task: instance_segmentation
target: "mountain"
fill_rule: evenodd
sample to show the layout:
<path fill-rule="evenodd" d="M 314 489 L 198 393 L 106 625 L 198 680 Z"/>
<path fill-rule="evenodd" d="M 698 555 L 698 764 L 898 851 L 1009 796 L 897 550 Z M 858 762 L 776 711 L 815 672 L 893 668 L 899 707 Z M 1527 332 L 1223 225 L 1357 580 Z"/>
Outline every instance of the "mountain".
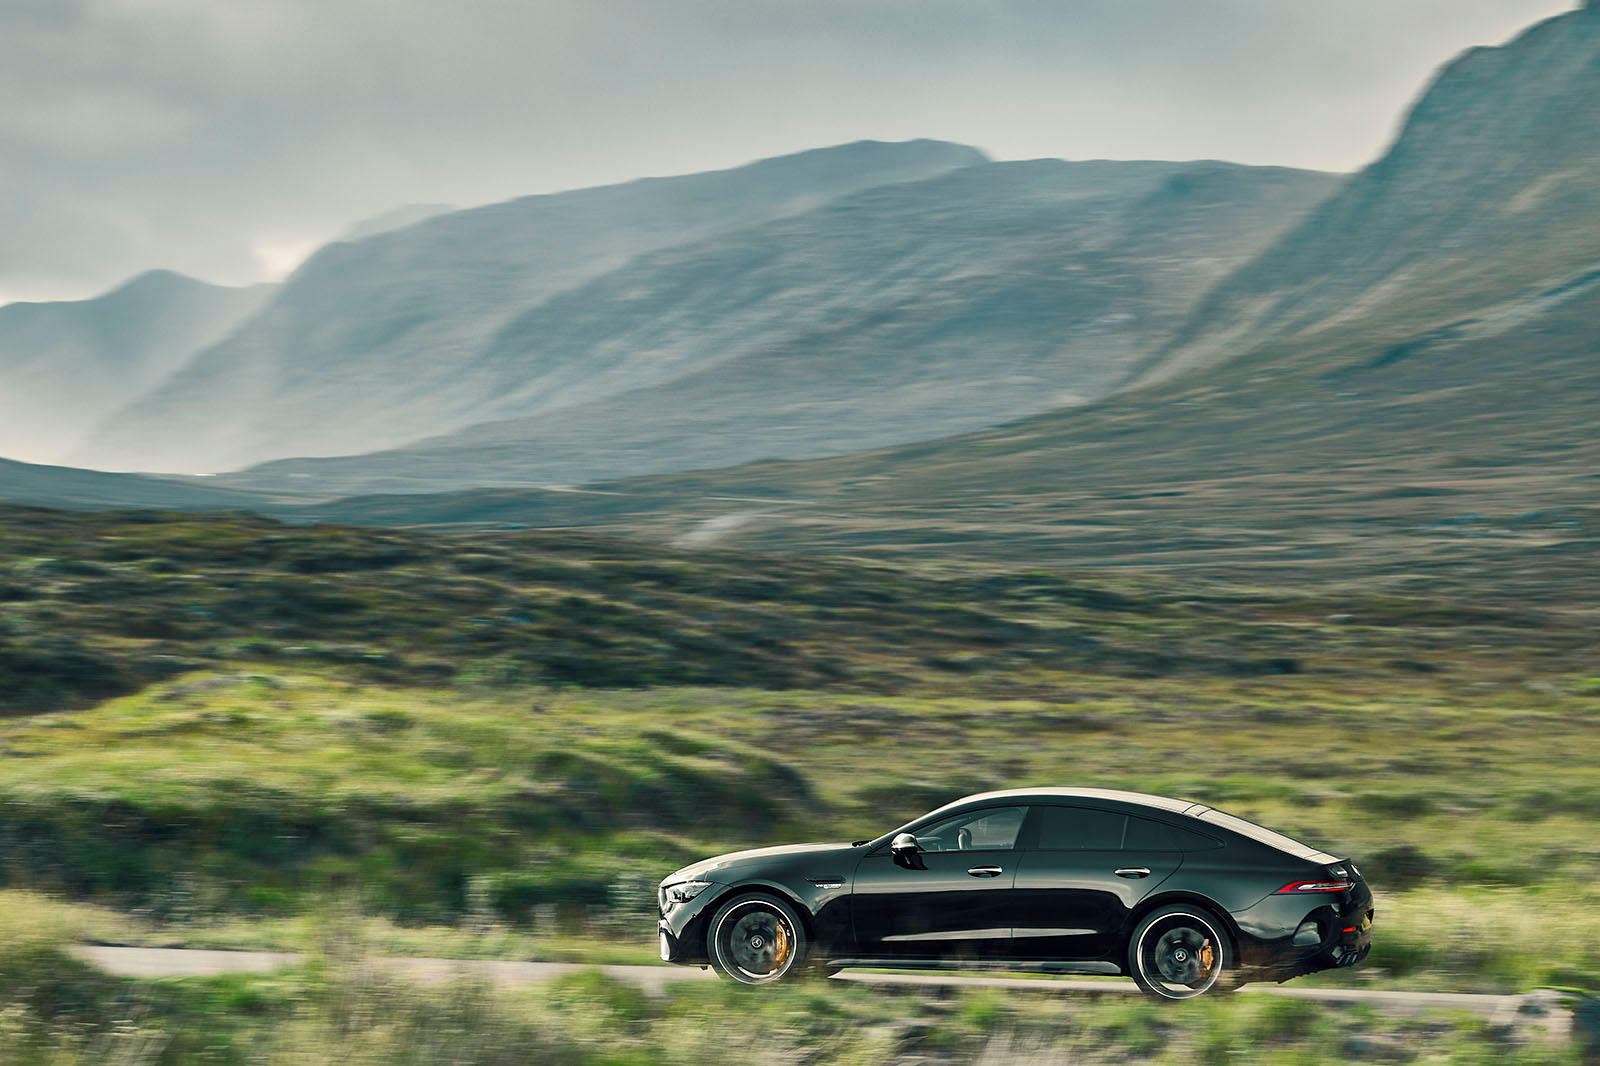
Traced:
<path fill-rule="evenodd" d="M 1201 295 L 1332 191 L 1340 179 L 1325 174 L 1214 163 L 1044 161 L 979 165 L 843 196 L 817 209 L 642 255 L 507 322 L 469 366 L 469 374 L 498 384 L 479 410 L 538 414 L 484 423 L 379 455 L 274 462 L 224 479 L 241 486 L 323 492 L 434 491 L 468 485 L 560 484 L 783 457 L 837 454 L 965 431 L 1102 395 L 1121 383 L 1132 363 L 1167 342 Z"/>
<path fill-rule="evenodd" d="M 0 455 L 38 462 L 56 461 L 75 449 L 99 421 L 154 386 L 202 347 L 216 340 L 263 304 L 271 287 L 224 288 L 165 271 L 151 271 L 99 297 L 78 301 L 9 304 L 0 308 Z M 118 456 L 107 454 L 108 465 L 118 465 Z"/>
<path fill-rule="evenodd" d="M 411 226 L 423 221 L 458 210 L 454 206 L 446 204 L 410 204 L 400 206 L 361 221 L 351 227 L 338 239 L 347 242 L 353 242 Z"/>
<path fill-rule="evenodd" d="M 799 552 L 985 558 L 1175 570 L 1252 584 L 1377 582 L 1398 593 L 1458 588 L 1522 601 L 1600 596 L 1600 435 L 1593 430 L 1600 405 L 1600 167 L 1600 125 L 1587 107 L 1600 93 L 1600 7 L 1591 6 L 1542 24 L 1500 49 L 1472 52 L 1445 69 L 1417 105 L 1392 149 L 1277 243 L 1216 288 L 1147 373 L 1146 383 L 1094 403 L 971 434 L 832 459 L 767 463 L 593 485 L 574 493 L 485 492 L 346 500 L 312 508 L 317 517 L 590 527 L 689 543 Z"/>
<path fill-rule="evenodd" d="M 56 466 L 24 463 L 0 459 L 0 501 L 41 507 L 96 510 L 135 508 L 139 509 L 207 511 L 245 509 L 264 510 L 290 502 L 215 485 L 199 479 L 123 474 Z"/>
<path fill-rule="evenodd" d="M 392 447 L 484 419 L 483 405 L 502 389 L 504 369 L 482 355 L 509 324 L 553 298 L 614 270 L 636 256 L 802 211 L 861 188 L 924 177 L 985 161 L 977 150 L 931 140 L 897 144 L 865 142 L 773 159 L 730 170 L 531 197 L 442 215 L 403 228 L 324 247 L 290 277 L 268 305 L 161 385 L 107 421 L 72 461 L 89 466 L 129 464 L 156 471 L 212 471 L 290 455 L 343 454 Z"/>
<path fill-rule="evenodd" d="M 1600 107 L 1600 6 L 1591 6 L 1535 25 L 1505 47 L 1472 49 L 1445 67 L 1411 112 L 1392 148 L 1246 269 L 1239 271 L 1210 296 L 1171 348 L 1147 365 L 1145 380 L 1159 380 L 1279 341 L 1328 350 L 1330 336 L 1398 342 L 1427 329 L 1451 328 L 1486 309 L 1540 301 L 1544 292 L 1587 280 L 1600 262 Z"/>
<path fill-rule="evenodd" d="M 1404 595 L 1454 593 L 1512 604 L 1600 599 L 1600 438 L 1591 429 L 1600 400 L 1600 286 L 1574 294 L 1503 334 L 1438 344 L 1387 364 L 1363 366 L 1328 380 L 1258 365 L 1230 367 L 968 435 L 829 459 L 767 463 L 601 483 L 566 492 L 508 489 L 357 497 L 277 510 L 284 517 L 380 525 L 583 528 L 671 543 L 792 554 L 829 554 L 1174 572 L 1254 586 L 1374 587 Z"/>

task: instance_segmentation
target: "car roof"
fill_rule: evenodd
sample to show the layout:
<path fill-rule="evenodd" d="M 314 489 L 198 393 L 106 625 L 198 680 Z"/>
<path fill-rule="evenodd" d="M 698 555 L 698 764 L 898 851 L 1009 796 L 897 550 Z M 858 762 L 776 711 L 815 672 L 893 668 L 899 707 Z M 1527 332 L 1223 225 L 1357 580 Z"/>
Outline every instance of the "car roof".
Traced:
<path fill-rule="evenodd" d="M 913 825 L 926 824 L 935 817 L 998 801 L 1048 802 L 1054 800 L 1089 801 L 1106 801 L 1196 817 L 1212 809 L 1207 805 L 1193 801 L 1122 790 L 1094 788 L 1037 787 L 986 792 L 963 797 L 924 814 L 870 842 L 874 850 Z"/>
<path fill-rule="evenodd" d="M 1327 863 L 1342 861 L 1335 856 L 1245 820 L 1217 811 L 1209 805 L 1194 801 L 1123 790 L 1094 788 L 1040 787 L 993 791 L 970 795 L 944 805 L 871 842 L 875 848 L 911 825 L 927 822 L 938 816 L 1004 801 L 1038 802 L 1096 800 L 1147 808 L 1203 820 L 1212 831 L 1220 829 L 1235 837 L 1242 837 L 1298 858 Z"/>
<path fill-rule="evenodd" d="M 971 795 L 948 804 L 939 810 L 953 809 L 996 800 L 1044 801 L 1049 800 L 1100 800 L 1146 807 L 1182 814 L 1197 815 L 1211 808 L 1206 805 L 1194 801 L 1114 789 L 1049 787 L 1003 790 Z"/>

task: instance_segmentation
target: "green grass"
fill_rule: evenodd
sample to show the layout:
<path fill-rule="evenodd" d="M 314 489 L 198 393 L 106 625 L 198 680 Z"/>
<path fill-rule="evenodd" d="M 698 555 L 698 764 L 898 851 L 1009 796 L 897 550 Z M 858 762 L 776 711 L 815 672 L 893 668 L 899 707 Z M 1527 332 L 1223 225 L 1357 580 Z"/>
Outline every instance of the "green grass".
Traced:
<path fill-rule="evenodd" d="M 714 852 L 780 841 L 867 837 L 967 790 L 1055 783 L 1090 783 L 1193 797 L 1283 829 L 1360 862 L 1379 890 L 1377 945 L 1366 968 L 1325 978 L 1481 989 L 1600 985 L 1600 955 L 1585 933 L 1600 862 L 1591 837 L 1600 785 L 1590 754 L 1600 746 L 1600 709 L 1580 694 L 1422 678 L 1404 689 L 1385 683 L 1289 677 L 1249 682 L 1055 676 L 1052 691 L 1024 700 L 707 689 L 479 692 L 374 687 L 307 672 L 255 670 L 188 675 L 84 712 L 15 718 L 0 726 L 0 826 L 7 838 L 5 877 L 11 885 L 109 904 L 150 924 L 139 936 L 193 937 L 238 946 L 306 944 L 311 916 L 334 903 L 388 925 L 393 951 L 440 946 L 470 954 L 557 957 L 564 937 L 628 944 L 615 958 L 647 952 L 655 880 L 677 865 Z"/>
<path fill-rule="evenodd" d="M 111 979 L 79 963 L 48 937 L 0 929 L 0 1052 L 8 1066 L 88 1066 L 92 1064 L 271 1066 L 333 1061 L 378 1066 L 517 1066 L 532 1061 L 560 1066 L 639 1064 L 733 1066 L 807 1062 L 886 1066 L 911 1053 L 942 1061 L 1018 1066 L 1051 1063 L 1340 1063 L 1368 1058 L 1524 1065 L 1578 1063 L 1578 1052 L 1525 1033 L 1508 1035 L 1470 1016 L 1435 1013 L 1419 1019 L 1397 1019 L 1269 997 L 1244 997 L 1167 1007 L 1117 997 L 1101 1001 L 981 990 L 938 997 L 819 981 L 752 990 L 719 982 L 688 982 L 657 999 L 589 970 L 543 984 L 506 990 L 471 981 L 424 988 L 385 976 L 346 952 L 321 953 L 301 967 L 271 975 L 149 981 Z"/>
<path fill-rule="evenodd" d="M 1250 677 L 1294 672 L 1397 677 L 1442 670 L 1493 678 L 1539 666 L 1575 675 L 1592 673 L 1593 630 L 1586 617 L 1559 611 L 1364 594 L 1249 589 L 1140 577 L 1084 579 L 1051 571 L 948 564 L 917 568 L 670 550 L 594 536 L 527 532 L 445 537 L 403 531 L 289 526 L 244 515 L 72 514 L 0 505 L 0 714 L 88 707 L 186 672 L 220 665 L 309 666 L 362 684 L 466 688 L 723 686 L 911 694 L 956 691 L 1015 696 L 1056 670 L 1123 676 Z"/>
<path fill-rule="evenodd" d="M 243 516 L 70 515 L 20 510 L 0 521 L 0 1063 L 35 1064 L 526 1063 L 891 1063 L 907 1053 L 955 1063 L 1320 1063 L 1364 1058 L 1470 1063 L 1571 1063 L 1573 1051 L 1513 1039 L 1468 1018 L 1393 1019 L 1250 996 L 1159 1011 L 1144 1003 L 979 992 L 943 997 L 816 983 L 758 992 L 694 982 L 653 1000 L 591 973 L 536 988 L 416 987 L 378 977 L 358 960 L 375 954 L 642 963 L 653 957 L 654 882 L 681 863 L 768 842 L 868 837 L 967 791 L 1051 783 L 1123 787 L 1200 799 L 1357 858 L 1377 888 L 1375 947 L 1365 966 L 1306 981 L 1473 991 L 1600 987 L 1596 942 L 1600 726 L 1592 629 L 1583 610 L 1357 591 L 1246 588 L 1141 576 L 1096 577 L 951 563 L 910 568 L 659 550 L 593 537 L 537 532 L 462 536 L 281 525 Z M 137 983 L 99 975 L 64 950 L 72 942 L 292 950 L 310 961 L 274 976 Z"/>

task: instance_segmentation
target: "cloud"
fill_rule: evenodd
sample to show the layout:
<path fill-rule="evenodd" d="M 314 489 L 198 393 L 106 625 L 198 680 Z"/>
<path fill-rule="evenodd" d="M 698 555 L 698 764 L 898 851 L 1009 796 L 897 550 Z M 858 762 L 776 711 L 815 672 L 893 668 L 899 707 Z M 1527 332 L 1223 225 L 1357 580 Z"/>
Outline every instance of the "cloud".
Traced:
<path fill-rule="evenodd" d="M 472 203 L 652 174 L 692 171 L 855 138 L 939 137 L 975 144 L 1001 157 L 1216 157 L 1342 169 L 1357 166 L 1377 151 L 1430 70 L 1466 45 L 1500 40 L 1530 20 L 1568 8 L 1566 0 L 1207 0 L 806 0 L 346 0 L 6 0 L 0 10 L 0 293 L 88 292 L 155 265 L 240 284 L 279 270 L 293 247 L 341 233 L 355 220 L 407 202 Z"/>
<path fill-rule="evenodd" d="M 0 142 L 31 143 L 69 155 L 121 150 L 168 138 L 184 131 L 196 119 L 192 109 L 132 95 L 103 92 L 82 92 L 56 97 L 28 109 L 16 108 L 0 114 Z"/>

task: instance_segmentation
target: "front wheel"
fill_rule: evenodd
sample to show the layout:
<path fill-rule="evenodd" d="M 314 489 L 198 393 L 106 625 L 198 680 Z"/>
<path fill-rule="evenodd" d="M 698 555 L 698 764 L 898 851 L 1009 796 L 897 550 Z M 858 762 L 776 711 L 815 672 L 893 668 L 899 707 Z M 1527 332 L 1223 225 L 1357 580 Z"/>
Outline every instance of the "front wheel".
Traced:
<path fill-rule="evenodd" d="M 790 906 L 775 898 L 763 895 L 751 894 L 736 897 L 725 903 L 715 912 L 708 926 L 707 941 L 708 957 L 718 972 L 741 983 L 754 985 L 772 982 L 799 973 L 808 947 L 803 924 Z"/>
<path fill-rule="evenodd" d="M 1189 999 L 1217 990 L 1226 990 L 1236 984 L 1232 946 L 1222 922 L 1203 908 L 1180 904 L 1158 908 L 1139 923 L 1129 940 L 1129 971 L 1140 988 L 1152 997 L 1163 1000 Z"/>

